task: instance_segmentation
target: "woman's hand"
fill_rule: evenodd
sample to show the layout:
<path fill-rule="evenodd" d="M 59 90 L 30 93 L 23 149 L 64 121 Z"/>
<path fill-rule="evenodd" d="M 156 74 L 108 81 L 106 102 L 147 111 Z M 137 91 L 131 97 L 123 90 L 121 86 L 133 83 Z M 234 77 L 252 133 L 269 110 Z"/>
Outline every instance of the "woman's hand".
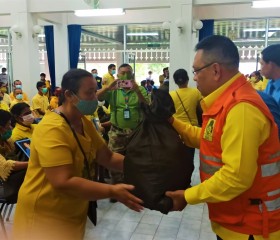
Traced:
<path fill-rule="evenodd" d="M 142 205 L 143 203 L 143 201 L 132 194 L 129 192 L 131 191 L 135 188 L 134 187 L 133 185 L 121 184 L 115 184 L 117 185 L 112 185 L 111 198 L 115 199 L 122 203 L 131 209 L 135 211 L 139 212 L 144 209 Z"/>

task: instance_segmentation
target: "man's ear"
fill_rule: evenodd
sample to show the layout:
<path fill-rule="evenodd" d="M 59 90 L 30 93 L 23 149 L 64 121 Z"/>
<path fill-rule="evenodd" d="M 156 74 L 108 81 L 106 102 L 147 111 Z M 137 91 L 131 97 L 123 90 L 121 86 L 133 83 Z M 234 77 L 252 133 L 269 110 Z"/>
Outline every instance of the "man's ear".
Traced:
<path fill-rule="evenodd" d="M 219 81 L 219 80 L 221 77 L 222 72 L 220 71 L 222 70 L 220 64 L 216 63 L 214 63 L 213 66 L 214 79 L 215 81 Z"/>

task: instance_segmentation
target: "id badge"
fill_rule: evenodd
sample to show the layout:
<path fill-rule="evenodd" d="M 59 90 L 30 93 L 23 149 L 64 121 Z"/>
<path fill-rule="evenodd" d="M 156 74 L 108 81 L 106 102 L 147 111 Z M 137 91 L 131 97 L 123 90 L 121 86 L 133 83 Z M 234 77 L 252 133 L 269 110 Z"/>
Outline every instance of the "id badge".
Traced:
<path fill-rule="evenodd" d="M 123 115 L 124 117 L 124 119 L 130 119 L 130 110 L 128 109 L 124 109 Z"/>

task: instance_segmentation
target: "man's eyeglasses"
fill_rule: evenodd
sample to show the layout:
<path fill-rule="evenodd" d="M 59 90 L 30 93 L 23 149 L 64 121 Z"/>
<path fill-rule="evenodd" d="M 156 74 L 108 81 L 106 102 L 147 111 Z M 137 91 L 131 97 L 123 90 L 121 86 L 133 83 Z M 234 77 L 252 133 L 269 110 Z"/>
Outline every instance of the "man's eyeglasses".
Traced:
<path fill-rule="evenodd" d="M 204 66 L 198 69 L 194 70 L 193 69 L 193 74 L 196 75 L 198 74 L 198 72 L 212 65 L 213 64 L 215 63 L 210 63 L 208 64 L 207 64 Z"/>

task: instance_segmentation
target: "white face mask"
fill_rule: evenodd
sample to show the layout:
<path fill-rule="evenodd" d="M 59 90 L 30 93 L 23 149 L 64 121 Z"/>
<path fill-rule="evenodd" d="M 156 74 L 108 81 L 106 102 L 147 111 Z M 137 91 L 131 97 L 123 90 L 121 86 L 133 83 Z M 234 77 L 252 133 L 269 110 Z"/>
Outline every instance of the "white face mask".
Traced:
<path fill-rule="evenodd" d="M 24 124 L 27 125 L 31 125 L 34 121 L 34 117 L 32 113 L 29 114 L 22 117 L 23 121 Z"/>
<path fill-rule="evenodd" d="M 105 102 L 106 101 L 98 101 L 98 106 L 104 106 Z"/>

